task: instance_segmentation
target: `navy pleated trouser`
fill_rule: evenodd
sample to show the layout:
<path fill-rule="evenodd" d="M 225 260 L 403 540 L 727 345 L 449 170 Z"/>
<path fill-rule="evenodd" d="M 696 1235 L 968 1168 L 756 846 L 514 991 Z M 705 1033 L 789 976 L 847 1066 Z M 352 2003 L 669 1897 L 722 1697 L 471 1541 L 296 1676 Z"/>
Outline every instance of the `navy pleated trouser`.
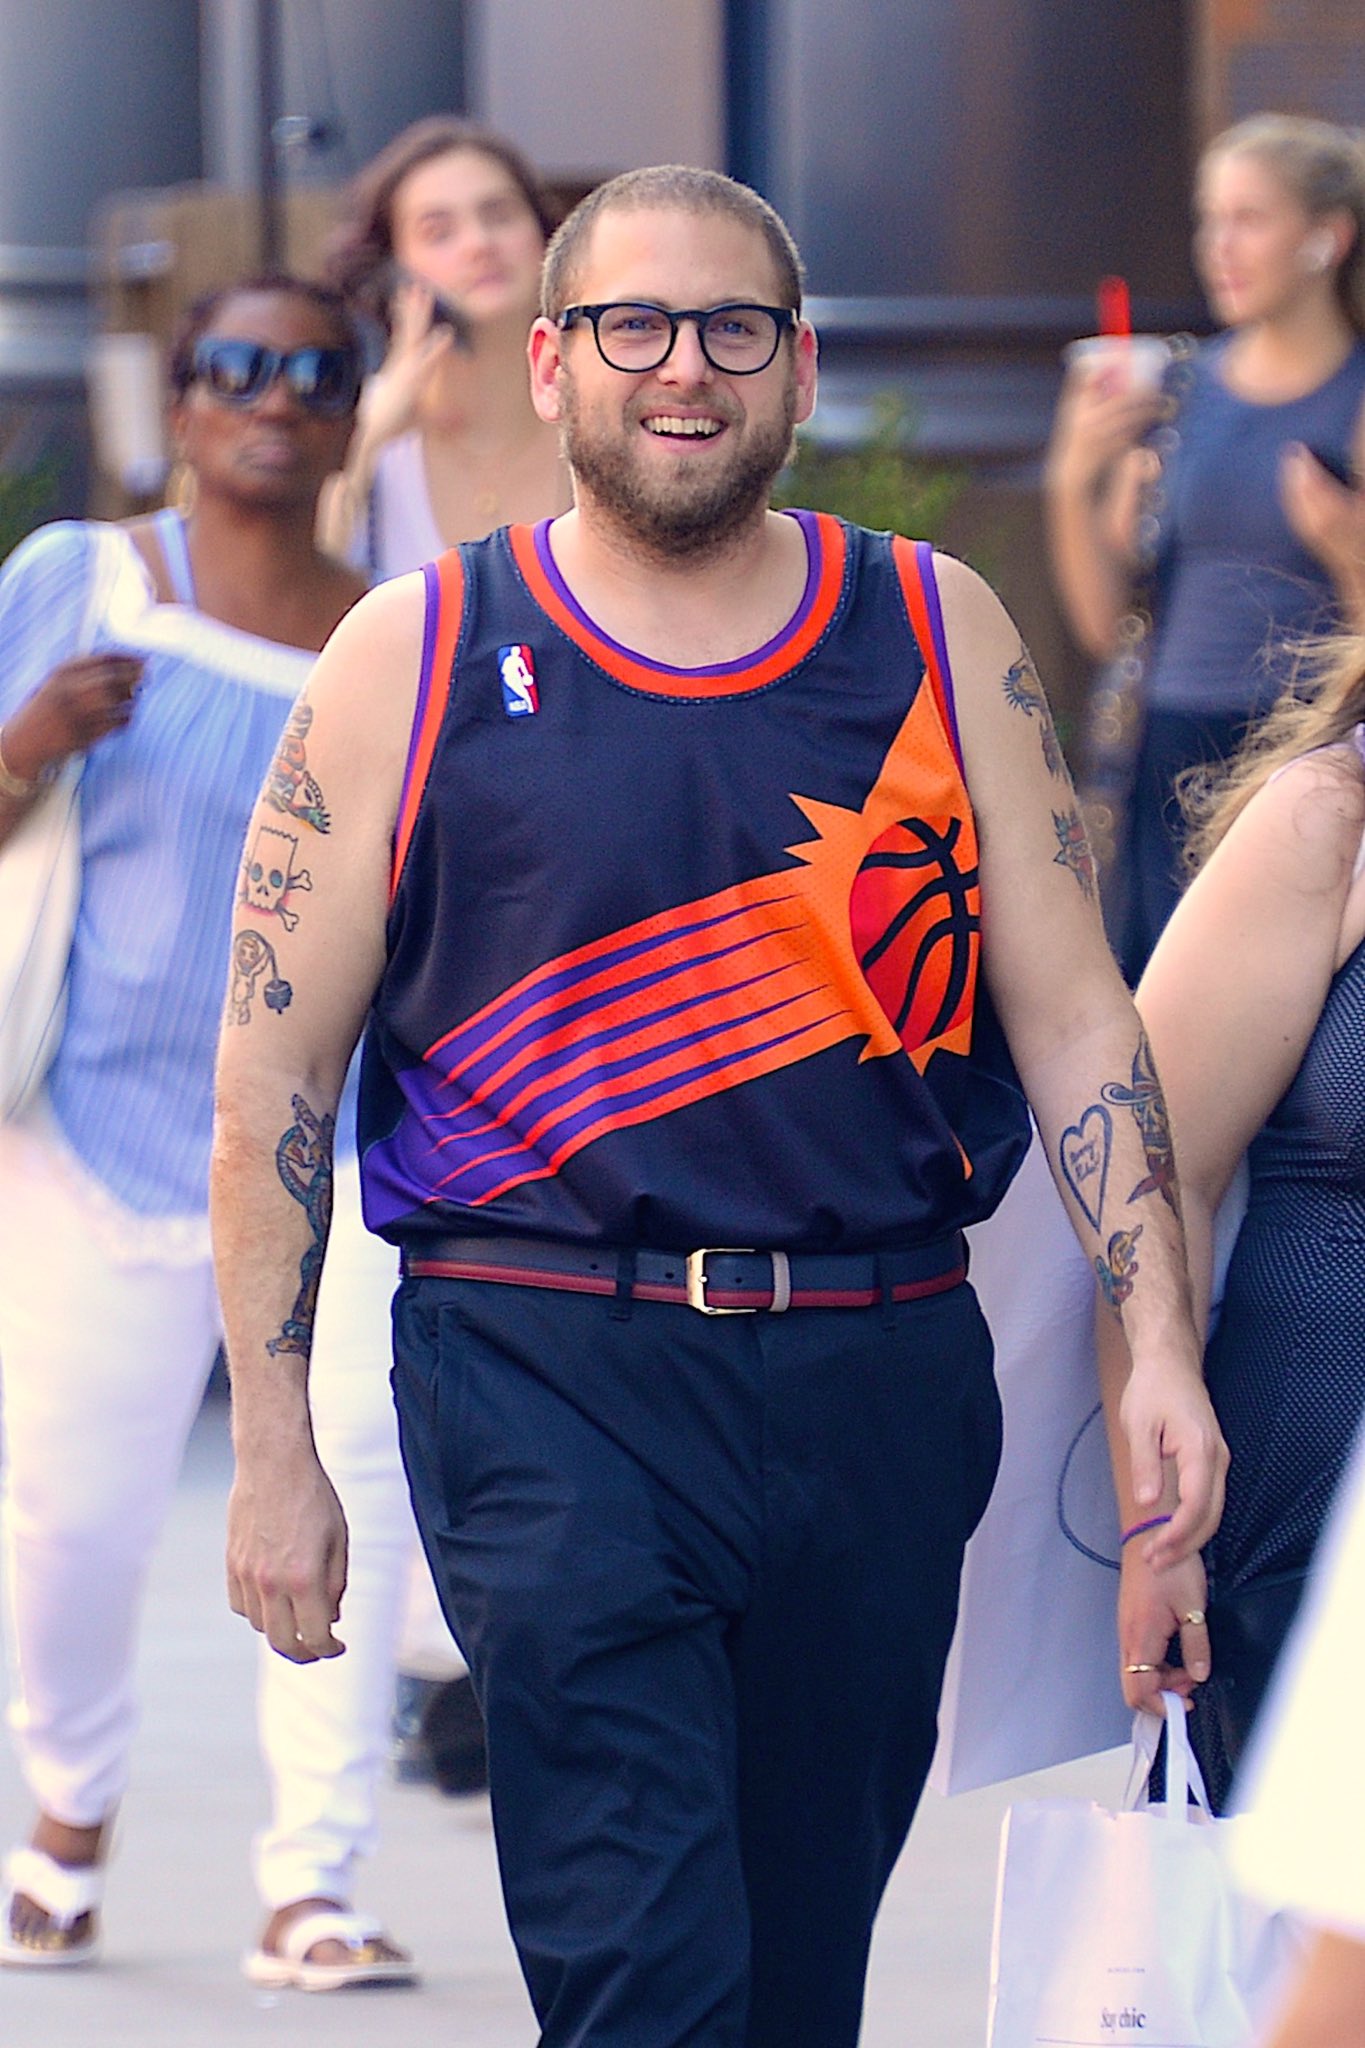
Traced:
<path fill-rule="evenodd" d="M 964 1545 L 984 1508 L 999 1460 L 1000 1420 L 988 1335 L 970 1286 L 895 1306 L 706 1318 L 687 1308 L 443 1278 L 405 1278 L 395 1303 L 395 1391 L 414 1506 L 448 1617 L 470 1664 L 487 1723 L 494 1823 L 509 1920 L 546 2048 L 854 2048 L 872 1923 L 928 1772 Z"/>

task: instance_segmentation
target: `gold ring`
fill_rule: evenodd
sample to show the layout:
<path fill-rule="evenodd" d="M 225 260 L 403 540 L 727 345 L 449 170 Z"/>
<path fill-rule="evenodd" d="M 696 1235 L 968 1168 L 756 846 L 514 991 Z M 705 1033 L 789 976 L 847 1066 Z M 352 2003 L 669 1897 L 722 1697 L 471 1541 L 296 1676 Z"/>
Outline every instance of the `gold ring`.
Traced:
<path fill-rule="evenodd" d="M 1204 1610 L 1195 1609 L 1189 1611 L 1183 1616 L 1182 1625 L 1201 1626 L 1205 1625 L 1206 1617 Z"/>
<path fill-rule="evenodd" d="M 1156 1665 L 1149 1663 L 1135 1663 L 1124 1666 L 1124 1672 L 1128 1675 L 1134 1675 L 1150 1673 L 1158 1669 Z"/>

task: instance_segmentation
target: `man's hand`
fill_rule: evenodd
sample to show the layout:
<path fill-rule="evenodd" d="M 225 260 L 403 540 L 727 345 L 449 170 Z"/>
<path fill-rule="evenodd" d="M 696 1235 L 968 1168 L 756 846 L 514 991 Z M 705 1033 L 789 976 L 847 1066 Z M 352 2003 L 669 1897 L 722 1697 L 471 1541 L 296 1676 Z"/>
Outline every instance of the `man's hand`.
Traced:
<path fill-rule="evenodd" d="M 1119 1405 L 1120 1422 L 1129 1450 L 1132 1492 L 1142 1519 L 1171 1509 L 1171 1520 L 1156 1527 L 1147 1538 L 1135 1538 L 1147 1563 L 1155 1570 L 1167 1570 L 1198 1551 L 1212 1536 L 1221 1518 L 1229 1455 L 1199 1370 L 1191 1366 L 1135 1363 Z"/>
<path fill-rule="evenodd" d="M 1187 1700 L 1211 1672 L 1211 1659 L 1205 1610 L 1207 1587 L 1203 1563 L 1197 1554 L 1164 1571 L 1154 1571 L 1137 1552 L 1136 1541 L 1126 1548 L 1122 1562 L 1118 1614 L 1120 1669 L 1124 1697 L 1130 1707 L 1162 1715 L 1161 1692 L 1174 1691 Z M 1182 1666 L 1173 1666 L 1166 1661 L 1169 1642 L 1178 1632 L 1181 1643 Z"/>
<path fill-rule="evenodd" d="M 347 1531 L 338 1497 L 315 1455 L 310 1454 L 306 1463 L 275 1467 L 267 1474 L 248 1474 L 240 1461 L 228 1505 L 227 1583 L 230 1607 L 265 1635 L 276 1652 L 299 1664 L 343 1654 L 344 1646 L 333 1634 L 346 1581 Z"/>

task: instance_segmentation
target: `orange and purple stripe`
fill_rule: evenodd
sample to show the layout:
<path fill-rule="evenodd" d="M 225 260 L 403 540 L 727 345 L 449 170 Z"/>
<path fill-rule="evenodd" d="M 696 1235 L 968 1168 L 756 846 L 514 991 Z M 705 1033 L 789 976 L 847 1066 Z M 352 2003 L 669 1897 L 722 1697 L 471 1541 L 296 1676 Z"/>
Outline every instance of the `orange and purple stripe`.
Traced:
<path fill-rule="evenodd" d="M 778 635 L 739 661 L 692 668 L 675 667 L 638 654 L 604 633 L 578 605 L 554 560 L 548 519 L 537 527 L 510 527 L 509 539 L 516 564 L 532 598 L 580 651 L 620 682 L 646 692 L 693 699 L 742 693 L 767 686 L 792 670 L 817 646 L 833 621 L 843 590 L 847 549 L 841 522 L 827 514 L 798 513 L 807 543 L 808 573 L 799 605 Z"/>
<path fill-rule="evenodd" d="M 422 659 L 409 749 L 395 830 L 390 895 L 391 904 L 400 881 L 449 698 L 464 609 L 464 570 L 459 549 L 450 549 L 435 562 L 424 566 L 425 603 Z"/>
<path fill-rule="evenodd" d="M 940 598 L 933 563 L 933 548 L 929 542 L 907 540 L 898 536 L 893 539 L 893 553 L 909 620 L 925 662 L 933 696 L 959 768 L 963 765 L 953 683 Z"/>

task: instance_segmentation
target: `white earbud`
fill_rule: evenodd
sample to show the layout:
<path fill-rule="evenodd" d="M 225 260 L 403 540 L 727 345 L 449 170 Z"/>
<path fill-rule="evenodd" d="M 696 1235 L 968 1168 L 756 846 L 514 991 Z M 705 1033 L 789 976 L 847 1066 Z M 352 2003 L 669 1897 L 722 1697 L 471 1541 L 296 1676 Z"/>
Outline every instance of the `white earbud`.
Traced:
<path fill-rule="evenodd" d="M 1306 270 L 1313 273 L 1319 273 L 1326 269 L 1331 262 L 1334 251 L 1334 239 L 1328 231 L 1321 231 L 1308 236 L 1301 246 L 1301 259 Z"/>

